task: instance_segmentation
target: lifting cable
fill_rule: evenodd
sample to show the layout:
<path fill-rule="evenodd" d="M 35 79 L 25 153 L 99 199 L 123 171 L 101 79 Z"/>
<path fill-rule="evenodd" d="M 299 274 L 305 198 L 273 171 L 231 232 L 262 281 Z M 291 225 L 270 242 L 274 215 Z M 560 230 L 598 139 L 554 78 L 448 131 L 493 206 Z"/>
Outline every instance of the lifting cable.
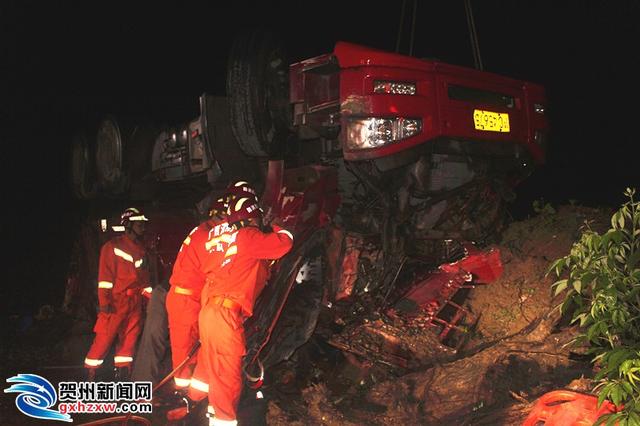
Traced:
<path fill-rule="evenodd" d="M 400 15 L 400 19 L 397 36 L 396 43 L 395 52 L 400 54 L 400 45 L 402 37 L 404 26 L 405 15 L 406 5 L 406 0 L 402 0 L 401 10 Z M 414 0 L 413 3 L 412 21 L 411 25 L 409 45 L 409 56 L 413 56 L 413 49 L 415 33 L 417 11 L 418 1 Z"/>
<path fill-rule="evenodd" d="M 465 12 L 468 26 L 472 50 L 474 58 L 475 68 L 481 71 L 483 70 L 483 65 L 482 60 L 480 55 L 480 51 L 478 39 L 470 0 L 464 0 Z"/>

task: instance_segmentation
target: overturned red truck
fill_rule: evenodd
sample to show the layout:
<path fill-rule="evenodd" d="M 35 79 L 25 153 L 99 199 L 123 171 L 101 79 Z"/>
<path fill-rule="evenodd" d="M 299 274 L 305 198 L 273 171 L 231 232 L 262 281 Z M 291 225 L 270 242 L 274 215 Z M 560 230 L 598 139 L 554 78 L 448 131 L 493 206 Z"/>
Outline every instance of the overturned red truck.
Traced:
<path fill-rule="evenodd" d="M 93 265 L 97 262 L 98 244 L 109 236 L 109 219 L 129 203 L 143 204 L 151 220 L 147 238 L 157 255 L 154 270 L 157 281 L 167 277 L 182 238 L 204 216 L 207 197 L 219 195 L 231 180 L 244 177 L 262 189 L 261 203 L 268 217 L 279 217 L 296 237 L 293 251 L 274 266 L 270 281 L 257 302 L 254 316 L 248 320 L 246 366 L 248 376 L 288 358 L 316 332 L 343 351 L 402 367 L 411 367 L 411 352 L 393 345 L 393 336 L 372 323 L 401 320 L 403 325 L 429 328 L 442 347 L 455 347 L 464 328 L 459 325 L 473 320 L 464 306 L 464 297 L 476 284 L 489 283 L 502 273 L 499 252 L 485 248 L 502 224 L 505 203 L 513 198 L 513 188 L 544 161 L 548 126 L 543 86 L 464 67 L 382 51 L 340 41 L 331 53 L 288 65 L 280 45 L 267 33 L 255 33 L 236 40 L 229 59 L 226 97 L 200 96 L 201 115 L 192 121 L 175 126 L 128 124 L 111 116 L 104 119 L 95 131 L 80 133 L 74 145 L 73 180 L 78 197 L 93 200 L 90 217 L 82 231 L 69 281 L 69 310 L 75 300 L 90 300 L 95 290 Z"/>

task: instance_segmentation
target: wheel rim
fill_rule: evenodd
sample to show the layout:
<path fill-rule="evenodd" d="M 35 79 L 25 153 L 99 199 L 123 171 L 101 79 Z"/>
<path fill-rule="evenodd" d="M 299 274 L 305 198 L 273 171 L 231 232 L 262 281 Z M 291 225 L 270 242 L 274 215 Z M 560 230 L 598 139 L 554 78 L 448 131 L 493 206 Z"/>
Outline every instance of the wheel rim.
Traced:
<path fill-rule="evenodd" d="M 120 129 L 114 118 L 108 117 L 101 122 L 98 130 L 96 142 L 96 164 L 99 178 L 102 186 L 109 189 L 118 185 L 122 175 L 122 141 Z"/>

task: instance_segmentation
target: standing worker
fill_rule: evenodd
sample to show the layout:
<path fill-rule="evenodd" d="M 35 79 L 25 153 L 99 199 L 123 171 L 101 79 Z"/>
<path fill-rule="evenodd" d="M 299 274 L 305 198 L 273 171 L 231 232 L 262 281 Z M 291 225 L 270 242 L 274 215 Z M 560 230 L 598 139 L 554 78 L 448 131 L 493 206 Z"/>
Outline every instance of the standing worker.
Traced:
<path fill-rule="evenodd" d="M 178 255 L 170 281 L 172 285 L 167 301 L 167 305 L 174 369 L 188 357 L 189 352 L 199 339 L 198 320 L 200 309 L 200 297 L 206 278 L 214 276 L 219 268 L 231 234 L 231 229 L 226 220 L 228 200 L 243 196 L 255 198 L 255 190 L 244 181 L 237 181 L 229 186 L 225 195 L 214 202 L 209 213 L 210 219 L 193 230 L 185 240 Z M 200 360 L 200 352 L 197 361 L 195 356 L 182 368 L 177 371 L 174 378 L 176 392 L 181 401 L 180 406 L 166 413 L 168 420 L 174 421 L 182 419 L 191 412 L 196 404 L 209 394 L 208 375 Z M 186 293 L 197 294 L 197 301 L 195 296 Z"/>
<path fill-rule="evenodd" d="M 113 343 L 117 339 L 114 358 L 115 380 L 128 380 L 130 367 L 133 361 L 136 343 L 141 330 L 142 304 L 142 294 L 151 289 L 145 249 L 143 245 L 143 237 L 148 219 L 139 209 L 131 207 L 126 209 L 121 216 L 121 224 L 125 229 L 124 235 L 114 237 L 103 245 L 100 253 L 98 279 L 98 292 L 99 310 L 94 330 L 96 336 L 85 358 L 85 367 L 87 371 L 87 380 L 94 381 L 96 370 L 103 364 L 105 355 Z"/>
<path fill-rule="evenodd" d="M 211 232 L 218 228 L 225 226 L 226 206 L 223 198 L 219 198 L 213 202 L 209 212 L 210 218 L 191 231 L 182 244 L 174 265 L 172 274 L 169 280 L 171 286 L 166 299 L 173 368 L 177 368 L 188 356 L 199 340 L 198 316 L 201 308 L 200 301 L 201 292 L 205 282 L 205 274 L 203 270 L 203 265 L 208 253 L 206 249 L 206 243 Z M 203 399 L 208 394 L 208 385 L 204 377 L 193 377 L 196 364 L 197 356 L 191 356 L 188 362 L 175 372 L 174 383 L 177 394 L 181 399 L 186 397 L 190 386 L 196 391 L 196 397 L 190 392 L 192 399 L 197 400 Z M 169 417 L 182 416 L 176 412 Z"/>
<path fill-rule="evenodd" d="M 212 278 L 207 278 L 199 320 L 200 327 L 201 351 L 200 361 L 208 373 L 209 383 L 209 424 L 216 426 L 223 425 L 227 426 L 237 425 L 237 408 L 243 384 L 242 373 L 242 360 L 246 353 L 243 321 L 252 315 L 254 303 L 265 285 L 269 275 L 270 261 L 281 258 L 293 247 L 293 237 L 290 232 L 277 226 L 273 226 L 273 232 L 262 232 L 262 213 L 254 197 L 242 197 L 229 200 L 228 221 L 232 227 L 219 269 Z"/>

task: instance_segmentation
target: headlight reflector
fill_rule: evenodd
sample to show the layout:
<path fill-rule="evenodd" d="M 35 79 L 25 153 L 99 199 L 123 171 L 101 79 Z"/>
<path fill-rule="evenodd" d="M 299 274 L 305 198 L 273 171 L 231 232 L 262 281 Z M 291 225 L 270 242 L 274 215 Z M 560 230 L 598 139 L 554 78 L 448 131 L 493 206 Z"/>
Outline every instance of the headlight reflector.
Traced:
<path fill-rule="evenodd" d="M 409 82 L 402 82 L 388 81 L 374 80 L 374 93 L 381 94 L 388 94 L 411 95 L 416 95 L 416 84 Z"/>
<path fill-rule="evenodd" d="M 408 138 L 417 134 L 421 131 L 422 123 L 422 119 L 412 119 L 400 117 L 394 118 L 384 118 L 369 117 L 365 118 L 353 118 L 348 120 L 347 128 L 346 143 L 348 149 L 366 149 L 379 147 L 389 143 Z"/>

